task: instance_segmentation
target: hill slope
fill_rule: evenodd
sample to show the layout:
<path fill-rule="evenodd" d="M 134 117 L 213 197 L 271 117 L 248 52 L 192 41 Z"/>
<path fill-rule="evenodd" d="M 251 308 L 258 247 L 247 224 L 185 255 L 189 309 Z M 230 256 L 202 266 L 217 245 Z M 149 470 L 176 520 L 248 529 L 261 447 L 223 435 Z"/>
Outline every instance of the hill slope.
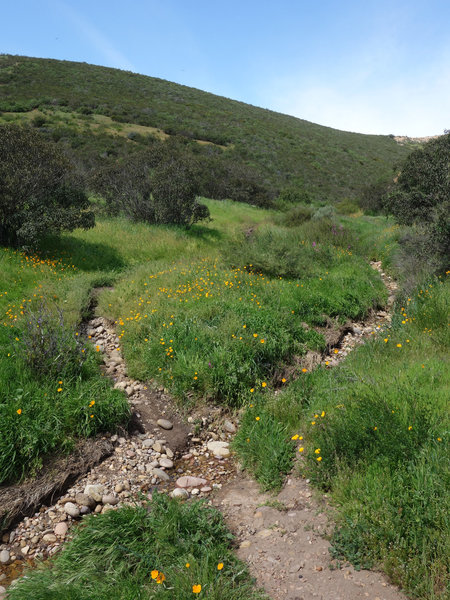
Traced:
<path fill-rule="evenodd" d="M 84 119 L 84 128 L 79 127 L 78 135 L 84 136 L 95 131 L 111 136 L 111 132 L 99 127 L 98 119 L 99 115 L 111 118 L 116 125 L 120 122 L 138 126 L 135 136 L 129 135 L 133 127 L 127 126 L 129 139 L 121 140 L 143 144 L 146 132 L 142 127 L 149 127 L 148 135 L 176 134 L 228 147 L 226 151 L 257 170 L 274 192 L 288 186 L 306 190 L 314 200 L 331 202 L 345 198 L 357 198 L 364 186 L 381 178 L 389 178 L 393 165 L 405 157 L 410 149 L 401 146 L 389 136 L 376 136 L 344 132 L 321 126 L 296 118 L 260 108 L 159 79 L 114 69 L 73 62 L 4 55 L 0 55 L 0 112 L 0 121 L 15 119 L 36 109 L 43 111 L 51 129 L 55 131 L 52 115 L 61 120 L 61 113 Z M 64 123 L 59 122 L 55 137 L 60 139 Z M 72 140 L 73 148 L 81 144 Z M 99 155 L 103 148 L 96 148 Z"/>

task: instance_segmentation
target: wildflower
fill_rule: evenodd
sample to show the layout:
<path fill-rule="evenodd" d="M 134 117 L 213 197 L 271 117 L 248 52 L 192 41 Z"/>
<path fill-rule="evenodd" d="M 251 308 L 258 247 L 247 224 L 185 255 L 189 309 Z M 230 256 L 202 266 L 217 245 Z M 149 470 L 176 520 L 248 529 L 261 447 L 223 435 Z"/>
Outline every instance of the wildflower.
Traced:
<path fill-rule="evenodd" d="M 151 577 L 152 579 L 156 579 L 157 578 L 159 574 L 158 570 L 152 570 L 151 573 Z"/>
<path fill-rule="evenodd" d="M 189 568 L 190 567 L 190 563 L 186 563 L 185 566 L 187 568 Z"/>
<path fill-rule="evenodd" d="M 266 342 L 264 341 L 266 340 L 262 339 L 260 340 L 261 344 L 264 344 Z"/>
<path fill-rule="evenodd" d="M 323 418 L 325 415 L 326 414 L 325 411 L 322 411 L 321 415 L 319 415 Z"/>
<path fill-rule="evenodd" d="M 92 414 L 91 413 L 90 418 L 94 418 L 94 415 Z"/>
<path fill-rule="evenodd" d="M 261 386 L 264 388 L 267 386 L 266 382 L 262 382 Z"/>
<path fill-rule="evenodd" d="M 314 451 L 316 454 L 320 454 L 321 450 L 322 449 L 318 448 Z"/>
<path fill-rule="evenodd" d="M 57 391 L 57 392 L 61 392 L 62 390 L 62 388 L 58 388 Z"/>
<path fill-rule="evenodd" d="M 254 393 L 254 388 L 251 388 L 250 391 L 250 393 Z"/>
<path fill-rule="evenodd" d="M 312 420 L 311 425 L 315 425 L 316 423 L 317 422 L 313 421 Z"/>
<path fill-rule="evenodd" d="M 260 417 L 258 416 L 254 418 L 256 419 L 254 420 L 259 421 L 260 419 Z"/>
<path fill-rule="evenodd" d="M 387 343 L 388 342 L 388 338 L 384 338 L 384 342 Z"/>
<path fill-rule="evenodd" d="M 295 440 L 299 439 L 299 435 L 297 434 L 296 434 L 290 438 L 293 440 Z"/>
<path fill-rule="evenodd" d="M 398 348 L 401 348 L 402 346 L 401 342 L 400 344 L 399 342 L 397 345 Z"/>
<path fill-rule="evenodd" d="M 411 426 L 410 426 L 408 427 L 408 431 L 410 431 L 414 428 Z"/>
<path fill-rule="evenodd" d="M 377 430 L 377 426 L 376 425 L 373 429 L 375 432 Z"/>
<path fill-rule="evenodd" d="M 303 452 L 304 451 L 304 447 L 300 447 L 298 450 L 299 452 Z"/>
<path fill-rule="evenodd" d="M 307 371 L 306 367 L 305 369 L 304 367 L 302 370 L 303 373 L 306 373 Z"/>
<path fill-rule="evenodd" d="M 286 382 L 286 379 L 284 378 L 283 377 L 281 381 L 283 382 L 281 383 L 284 383 Z"/>
<path fill-rule="evenodd" d="M 334 353 L 336 354 L 340 351 L 338 349 L 334 349 Z"/>
<path fill-rule="evenodd" d="M 322 458 L 321 456 L 317 457 L 316 461 L 317 460 L 319 463 L 322 459 Z"/>
<path fill-rule="evenodd" d="M 437 441 L 441 442 L 443 440 L 439 437 L 438 436 Z"/>
<path fill-rule="evenodd" d="M 254 338 L 257 338 L 258 336 L 257 332 L 256 334 L 255 332 L 253 335 Z"/>
<path fill-rule="evenodd" d="M 19 416 L 22 412 L 22 408 L 21 410 L 20 408 L 16 411 Z"/>
<path fill-rule="evenodd" d="M 219 570 L 219 571 L 223 569 L 224 565 L 223 563 L 219 563 L 217 566 L 217 570 Z"/>
<path fill-rule="evenodd" d="M 159 572 L 157 577 L 156 579 L 156 583 L 158 584 L 162 584 L 165 580 L 166 579 L 165 575 L 161 572 Z"/>
<path fill-rule="evenodd" d="M 196 594 L 200 593 L 202 588 L 200 584 L 196 584 L 198 585 L 193 585 L 192 589 L 193 593 L 197 593 Z"/>

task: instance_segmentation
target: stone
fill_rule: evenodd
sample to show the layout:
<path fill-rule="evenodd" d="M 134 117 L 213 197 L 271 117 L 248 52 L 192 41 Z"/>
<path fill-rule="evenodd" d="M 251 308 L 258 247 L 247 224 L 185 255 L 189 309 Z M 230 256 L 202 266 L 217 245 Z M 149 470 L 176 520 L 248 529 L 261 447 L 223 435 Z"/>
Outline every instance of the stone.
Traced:
<path fill-rule="evenodd" d="M 268 529 L 263 529 L 257 533 L 257 536 L 261 538 L 265 538 L 270 536 L 272 535 L 272 531 Z"/>
<path fill-rule="evenodd" d="M 199 495 L 200 491 L 198 488 L 193 488 L 191 492 L 192 495 L 194 496 Z"/>
<path fill-rule="evenodd" d="M 248 540 L 243 541 L 240 545 L 240 548 L 249 548 L 251 546 L 251 542 Z"/>
<path fill-rule="evenodd" d="M 10 558 L 10 552 L 7 550 L 2 550 L 0 553 L 0 563 L 5 564 L 9 562 Z"/>
<path fill-rule="evenodd" d="M 124 484 L 119 482 L 119 483 L 116 484 L 114 490 L 116 493 L 120 493 L 124 491 Z"/>
<path fill-rule="evenodd" d="M 162 453 L 161 452 L 162 450 L 162 446 L 160 442 L 158 441 L 153 444 L 152 449 L 156 452 Z"/>
<path fill-rule="evenodd" d="M 207 445 L 208 450 L 214 454 L 214 456 L 223 458 L 230 456 L 229 444 L 228 442 L 220 441 L 210 441 Z"/>
<path fill-rule="evenodd" d="M 87 506 L 91 508 L 94 508 L 96 504 L 96 501 L 90 496 L 84 493 L 77 493 L 75 496 L 75 501 L 78 505 L 83 506 Z"/>
<path fill-rule="evenodd" d="M 203 493 L 207 493 L 211 491 L 212 491 L 212 487 L 208 486 L 205 486 L 200 489 L 200 491 Z"/>
<path fill-rule="evenodd" d="M 122 391 L 126 391 L 125 390 L 127 386 L 126 382 L 122 381 L 118 381 L 114 386 L 114 390 L 115 389 Z"/>
<path fill-rule="evenodd" d="M 166 454 L 170 459 L 174 458 L 174 452 L 168 447 L 166 447 Z"/>
<path fill-rule="evenodd" d="M 74 518 L 77 518 L 80 514 L 80 510 L 76 504 L 69 502 L 64 505 L 64 511 L 70 516 Z"/>
<path fill-rule="evenodd" d="M 63 537 L 67 534 L 68 530 L 68 525 L 64 522 L 60 522 L 55 526 L 54 531 L 55 536 Z"/>
<path fill-rule="evenodd" d="M 153 468 L 152 472 L 153 474 L 154 475 L 160 479 L 166 481 L 170 481 L 170 478 L 168 474 L 164 471 L 158 468 Z"/>
<path fill-rule="evenodd" d="M 115 495 L 111 494 L 106 494 L 102 496 L 102 504 L 104 505 L 108 504 L 113 506 L 119 503 L 119 500 Z"/>
<path fill-rule="evenodd" d="M 225 420 L 224 425 L 224 429 L 229 433 L 235 433 L 236 431 L 236 427 L 231 421 L 227 420 Z"/>
<path fill-rule="evenodd" d="M 168 458 L 164 458 L 164 457 L 159 459 L 159 465 L 162 467 L 172 469 L 174 464 L 173 461 Z"/>
<path fill-rule="evenodd" d="M 166 419 L 158 419 L 157 421 L 157 425 L 163 429 L 167 430 L 171 430 L 173 427 L 173 423 L 170 421 Z"/>
<path fill-rule="evenodd" d="M 29 545 L 25 545 L 25 546 L 21 548 L 21 552 L 24 556 L 28 555 L 29 549 L 30 551 L 30 547 Z"/>
<path fill-rule="evenodd" d="M 53 534 L 49 533 L 49 534 L 44 535 L 42 539 L 46 542 L 48 543 L 52 543 L 57 541 L 57 538 L 55 534 Z"/>
<path fill-rule="evenodd" d="M 176 480 L 176 485 L 181 488 L 198 487 L 202 487 L 208 484 L 207 480 L 198 477 L 190 476 L 182 476 Z"/>
<path fill-rule="evenodd" d="M 87 484 L 84 490 L 84 493 L 92 498 L 97 502 L 101 502 L 102 497 L 105 491 L 105 489 L 103 485 L 99 484 Z"/>
<path fill-rule="evenodd" d="M 152 448 L 155 442 L 153 439 L 149 438 L 146 438 L 142 443 L 142 447 L 147 449 Z"/>
<path fill-rule="evenodd" d="M 189 497 L 188 491 L 182 488 L 175 488 L 170 494 L 172 498 L 180 498 L 184 499 Z"/>
<path fill-rule="evenodd" d="M 91 508 L 90 508 L 87 506 L 82 506 L 80 509 L 80 515 L 84 515 L 83 516 L 91 513 Z"/>

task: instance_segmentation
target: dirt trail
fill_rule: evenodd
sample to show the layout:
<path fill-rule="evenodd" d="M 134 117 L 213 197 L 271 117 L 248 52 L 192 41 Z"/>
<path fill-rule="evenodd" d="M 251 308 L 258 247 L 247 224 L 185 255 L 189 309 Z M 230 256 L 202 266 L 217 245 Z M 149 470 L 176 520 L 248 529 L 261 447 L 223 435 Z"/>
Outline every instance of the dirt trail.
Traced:
<path fill-rule="evenodd" d="M 329 551 L 330 544 L 323 536 L 330 529 L 326 496 L 319 497 L 313 494 L 306 480 L 291 476 L 278 496 L 260 493 L 257 483 L 241 475 L 223 487 L 214 498 L 213 504 L 222 511 L 228 525 L 237 538 L 239 558 L 246 562 L 258 585 L 264 588 L 273 600 L 404 600 L 405 596 L 386 581 L 382 574 L 366 570 L 356 571 L 350 564 L 340 569 L 332 566 Z"/>

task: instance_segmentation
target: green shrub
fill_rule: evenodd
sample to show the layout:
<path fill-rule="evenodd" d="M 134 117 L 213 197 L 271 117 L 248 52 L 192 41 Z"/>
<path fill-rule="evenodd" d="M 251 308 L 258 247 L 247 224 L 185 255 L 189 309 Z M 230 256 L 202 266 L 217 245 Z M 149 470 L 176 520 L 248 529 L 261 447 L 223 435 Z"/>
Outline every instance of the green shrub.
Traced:
<path fill-rule="evenodd" d="M 3 158 L 0 164 L 0 243 L 7 245 L 22 245 L 35 246 L 43 236 L 49 233 L 58 234 L 63 230 L 70 231 L 78 227 L 89 228 L 94 226 L 94 215 L 89 209 L 89 202 L 80 182 L 73 173 L 73 169 L 67 159 L 35 131 L 30 129 L 12 125 L 0 126 L 0 154 Z"/>

